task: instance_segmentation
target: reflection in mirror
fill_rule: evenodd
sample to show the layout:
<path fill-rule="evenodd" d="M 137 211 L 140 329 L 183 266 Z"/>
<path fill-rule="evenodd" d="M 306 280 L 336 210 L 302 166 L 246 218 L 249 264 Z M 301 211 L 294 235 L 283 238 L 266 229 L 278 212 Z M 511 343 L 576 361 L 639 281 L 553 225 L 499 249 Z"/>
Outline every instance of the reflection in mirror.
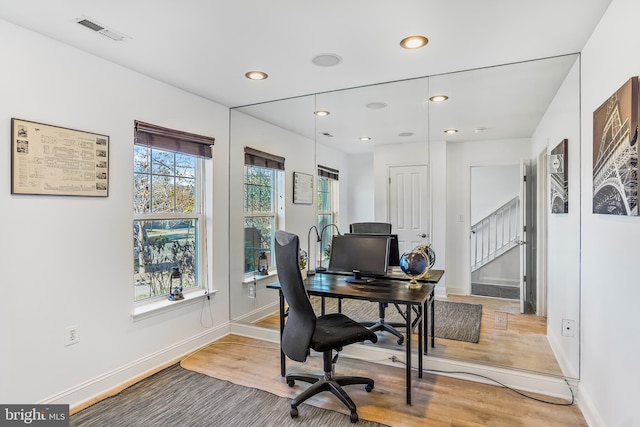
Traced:
<path fill-rule="evenodd" d="M 350 223 L 372 221 L 390 222 L 398 233 L 401 253 L 421 243 L 431 243 L 437 255 L 435 268 L 447 271 L 436 288 L 436 298 L 482 304 L 481 337 L 477 344 L 438 338 L 428 356 L 575 378 L 579 378 L 579 196 L 579 62 L 576 55 L 337 91 L 232 110 L 231 143 L 231 173 L 241 181 L 241 147 L 261 140 L 265 151 L 278 147 L 286 158 L 287 191 L 294 170 L 316 175 L 318 164 L 340 171 L 334 221 L 343 233 L 348 232 Z M 490 197 L 499 200 L 508 196 L 527 201 L 520 224 L 526 219 L 528 234 L 519 234 L 509 249 L 509 268 L 492 266 L 472 273 L 471 256 L 472 219 L 479 215 L 472 201 Z M 546 154 L 564 139 L 568 139 L 569 214 L 550 215 Z M 277 311 L 276 292 L 261 289 L 258 281 L 258 298 L 252 298 L 246 282 L 231 295 L 232 319 L 278 327 L 277 319 L 268 323 L 268 306 Z M 286 228 L 300 236 L 302 246 L 315 246 L 314 238 L 308 243 L 310 227 L 317 224 L 316 198 L 312 206 L 294 204 L 286 193 Z M 527 186 L 516 194 L 503 195 L 490 186 L 501 176 L 491 168 L 513 171 L 527 168 Z M 499 282 L 489 296 L 482 289 L 483 282 L 513 268 L 514 259 L 522 259 L 523 283 Z M 563 318 L 575 321 L 574 336 L 561 335 Z M 399 347 L 394 338 L 381 336 L 378 344 Z M 318 253 L 311 250 L 309 262 L 316 267 L 322 262 Z M 427 101 L 431 95 L 448 95 L 447 101 L 437 103 Z M 241 246 L 232 242 L 231 260 L 242 251 Z M 308 111 L 326 110 L 330 114 L 316 118 Z M 232 198 L 243 189 L 232 180 Z M 241 266 L 231 269 L 232 278 L 241 276 Z M 487 172 L 472 182 L 472 170 Z M 406 202 L 421 201 L 407 209 L 399 209 Z M 511 292 L 517 294 L 517 299 L 503 298 Z M 242 230 L 242 223 L 232 224 L 232 229 Z M 410 186 L 414 176 L 421 186 Z M 398 212 L 409 212 L 414 216 L 406 218 Z M 444 133 L 448 129 L 456 129 L 458 133 Z M 315 145 L 315 154 L 306 150 Z"/>
<path fill-rule="evenodd" d="M 230 171 L 230 238 L 229 257 L 231 282 L 238 285 L 230 287 L 230 316 L 231 320 L 252 323 L 277 311 L 278 292 L 265 289 L 266 284 L 277 280 L 275 260 L 272 252 L 274 234 L 277 229 L 286 229 L 301 236 L 306 234 L 310 223 L 316 215 L 314 204 L 293 204 L 292 189 L 293 171 L 313 176 L 315 172 L 315 144 L 307 129 L 313 129 L 315 101 L 312 95 L 234 109 L 230 113 L 230 130 L 231 140 L 229 157 Z M 260 265 L 266 265 L 266 271 L 260 271 Z"/>

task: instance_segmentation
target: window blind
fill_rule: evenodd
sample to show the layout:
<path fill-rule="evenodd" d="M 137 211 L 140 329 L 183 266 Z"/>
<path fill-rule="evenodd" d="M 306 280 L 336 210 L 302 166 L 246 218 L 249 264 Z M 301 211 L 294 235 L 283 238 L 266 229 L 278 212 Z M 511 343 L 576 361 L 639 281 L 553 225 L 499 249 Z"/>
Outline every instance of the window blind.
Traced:
<path fill-rule="evenodd" d="M 143 145 L 155 148 L 166 150 L 208 158 L 212 157 L 212 146 L 216 138 L 170 129 L 139 121 L 135 121 L 135 136 L 134 143 L 138 145 Z"/>
<path fill-rule="evenodd" d="M 325 166 L 318 165 L 318 176 L 329 178 L 334 180 L 338 180 L 339 178 L 339 171 Z"/>
<path fill-rule="evenodd" d="M 285 158 L 283 157 L 261 151 L 254 149 L 250 147 L 244 147 L 245 159 L 245 165 L 262 167 L 284 171 Z"/>

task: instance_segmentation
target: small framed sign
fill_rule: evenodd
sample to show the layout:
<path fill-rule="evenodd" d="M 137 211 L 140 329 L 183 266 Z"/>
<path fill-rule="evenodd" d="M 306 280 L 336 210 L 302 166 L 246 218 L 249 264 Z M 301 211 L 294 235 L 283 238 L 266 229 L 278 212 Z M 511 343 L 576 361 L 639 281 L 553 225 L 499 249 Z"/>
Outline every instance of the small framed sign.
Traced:
<path fill-rule="evenodd" d="M 306 174 L 298 172 L 293 172 L 293 202 L 297 204 L 313 204 L 313 176 L 309 174 Z"/>
<path fill-rule="evenodd" d="M 108 196 L 109 161 L 109 136 L 32 122 L 13 118 L 11 129 L 11 194 L 18 194 L 92 196 L 103 197 Z"/>

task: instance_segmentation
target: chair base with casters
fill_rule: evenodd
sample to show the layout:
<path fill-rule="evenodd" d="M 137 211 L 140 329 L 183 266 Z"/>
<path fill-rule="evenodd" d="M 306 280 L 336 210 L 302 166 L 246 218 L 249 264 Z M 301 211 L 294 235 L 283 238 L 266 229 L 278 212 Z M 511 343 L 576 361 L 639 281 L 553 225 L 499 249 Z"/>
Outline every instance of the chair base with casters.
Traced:
<path fill-rule="evenodd" d="M 367 327 L 371 332 L 384 331 L 390 333 L 398 338 L 397 340 L 397 344 L 402 345 L 404 341 L 404 335 L 394 327 L 406 327 L 406 324 L 398 323 L 387 323 L 385 320 L 385 310 L 387 306 L 387 303 L 379 303 L 379 320 L 376 322 L 367 321 L 359 323 Z"/>
<path fill-rule="evenodd" d="M 301 393 L 291 401 L 290 414 L 292 418 L 298 417 L 298 406 L 303 402 L 313 396 L 324 391 L 328 391 L 335 395 L 350 411 L 350 419 L 353 423 L 357 422 L 359 418 L 356 409 L 356 405 L 342 387 L 348 385 L 355 385 L 364 384 L 366 392 L 371 392 L 374 387 L 374 380 L 369 378 L 356 376 L 333 376 L 333 365 L 336 361 L 332 356 L 333 350 L 326 350 L 323 354 L 324 375 L 300 374 L 294 373 L 286 375 L 286 381 L 289 387 L 293 387 L 296 381 L 301 381 L 313 384 Z"/>

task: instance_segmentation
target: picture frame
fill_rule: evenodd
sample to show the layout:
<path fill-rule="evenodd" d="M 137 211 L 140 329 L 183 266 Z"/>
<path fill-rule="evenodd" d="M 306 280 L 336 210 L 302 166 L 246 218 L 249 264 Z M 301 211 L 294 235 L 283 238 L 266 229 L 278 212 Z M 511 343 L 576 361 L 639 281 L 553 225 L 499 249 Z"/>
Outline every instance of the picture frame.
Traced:
<path fill-rule="evenodd" d="M 53 195 L 107 197 L 109 188 L 109 136 L 30 121 L 11 118 L 11 194 L 36 195 Z"/>
<path fill-rule="evenodd" d="M 550 205 L 552 214 L 569 213 L 568 186 L 568 139 L 563 139 L 556 147 L 552 149 L 549 155 L 549 167 L 550 185 L 551 201 Z"/>
<path fill-rule="evenodd" d="M 298 204 L 313 204 L 313 175 L 303 173 L 299 172 L 293 172 L 293 203 Z"/>
<path fill-rule="evenodd" d="M 593 167 L 592 172 L 593 184 L 592 213 L 597 214 L 635 216 L 639 215 L 637 187 L 638 163 L 638 152 L 637 133 L 640 120 L 640 86 L 639 77 L 632 77 L 627 81 L 595 110 L 593 114 Z"/>

